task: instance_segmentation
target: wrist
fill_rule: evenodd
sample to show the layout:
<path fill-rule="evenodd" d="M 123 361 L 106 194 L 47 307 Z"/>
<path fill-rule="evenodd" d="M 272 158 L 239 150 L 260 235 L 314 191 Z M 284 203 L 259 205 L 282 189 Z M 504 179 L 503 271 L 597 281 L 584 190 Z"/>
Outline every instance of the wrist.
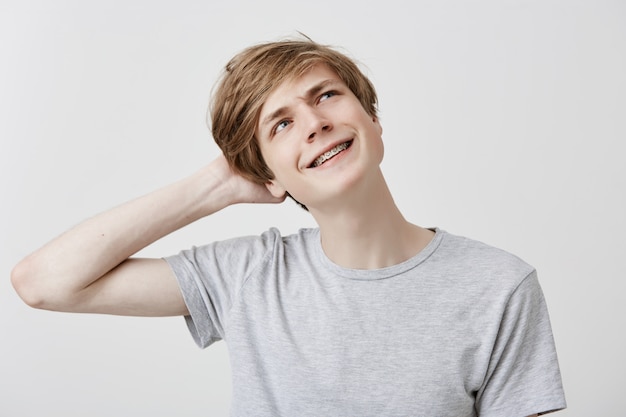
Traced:
<path fill-rule="evenodd" d="M 237 194 L 237 188 L 230 183 L 233 176 L 225 161 L 218 160 L 212 162 L 199 170 L 190 177 L 188 185 L 190 190 L 194 195 L 195 206 L 200 213 L 198 217 L 203 217 L 212 213 L 239 202 L 239 198 Z"/>

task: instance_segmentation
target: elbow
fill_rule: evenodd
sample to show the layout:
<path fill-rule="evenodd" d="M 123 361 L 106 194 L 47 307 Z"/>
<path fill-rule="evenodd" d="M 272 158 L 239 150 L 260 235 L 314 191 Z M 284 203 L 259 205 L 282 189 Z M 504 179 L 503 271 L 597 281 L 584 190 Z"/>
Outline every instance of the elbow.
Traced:
<path fill-rule="evenodd" d="M 55 309 L 51 307 L 52 303 L 50 298 L 50 292 L 45 290 L 43 282 L 38 272 L 36 267 L 30 259 L 26 258 L 16 265 L 11 272 L 11 282 L 13 287 L 21 299 L 30 307 L 41 309 Z"/>
<path fill-rule="evenodd" d="M 32 269 L 29 264 L 28 259 L 24 259 L 14 267 L 11 273 L 11 283 L 16 292 L 23 301 L 28 305 L 35 308 L 41 308 L 43 301 L 41 297 L 36 290 L 34 283 Z"/>

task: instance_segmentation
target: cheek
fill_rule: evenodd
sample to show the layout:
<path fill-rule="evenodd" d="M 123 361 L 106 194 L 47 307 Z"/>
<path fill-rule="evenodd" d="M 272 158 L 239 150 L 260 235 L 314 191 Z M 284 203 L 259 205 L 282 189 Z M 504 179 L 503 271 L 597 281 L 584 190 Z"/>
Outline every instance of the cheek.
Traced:
<path fill-rule="evenodd" d="M 384 144 L 380 135 L 376 135 L 376 139 L 374 139 L 375 143 L 373 144 L 374 152 L 376 156 L 376 160 L 380 163 L 382 162 L 384 155 Z"/>
<path fill-rule="evenodd" d="M 285 146 L 266 146 L 261 149 L 261 153 L 263 157 L 265 162 L 272 172 L 277 179 L 281 179 L 288 168 L 290 159 L 289 158 L 290 153 Z"/>
<path fill-rule="evenodd" d="M 277 175 L 277 172 L 275 164 L 272 155 L 273 155 L 271 151 L 265 146 L 261 146 L 263 147 L 260 147 L 260 152 L 264 163 L 272 174 L 272 178 L 275 179 Z"/>
<path fill-rule="evenodd" d="M 384 142 L 382 139 L 382 127 L 378 120 L 372 120 L 370 115 L 370 120 L 373 125 L 371 130 L 372 134 L 370 138 L 372 142 L 373 148 L 375 152 L 378 156 L 378 162 L 381 163 L 384 155 Z"/>

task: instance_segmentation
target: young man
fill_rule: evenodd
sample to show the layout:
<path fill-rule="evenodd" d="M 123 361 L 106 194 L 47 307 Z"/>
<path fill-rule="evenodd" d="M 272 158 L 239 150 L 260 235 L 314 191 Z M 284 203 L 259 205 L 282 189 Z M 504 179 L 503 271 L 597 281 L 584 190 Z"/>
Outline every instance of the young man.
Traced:
<path fill-rule="evenodd" d="M 20 296 L 31 306 L 53 310 L 147 316 L 184 315 L 195 341 L 203 348 L 222 338 L 228 343 L 233 373 L 232 416 L 526 416 L 565 408 L 558 365 L 545 303 L 533 268 L 509 253 L 436 229 L 427 229 L 408 223 L 395 205 L 379 166 L 383 156 L 382 128 L 376 113 L 377 98 L 371 83 L 348 57 L 311 41 L 285 41 L 254 46 L 238 54 L 227 66 L 212 105 L 213 135 L 224 155 L 188 178 L 83 222 L 23 260 L 13 271 L 12 281 Z M 235 203 L 280 203 L 288 195 L 307 208 L 320 226 L 283 237 L 274 228 L 259 236 L 211 243 L 164 259 L 131 259 L 135 252 L 173 231 Z"/>

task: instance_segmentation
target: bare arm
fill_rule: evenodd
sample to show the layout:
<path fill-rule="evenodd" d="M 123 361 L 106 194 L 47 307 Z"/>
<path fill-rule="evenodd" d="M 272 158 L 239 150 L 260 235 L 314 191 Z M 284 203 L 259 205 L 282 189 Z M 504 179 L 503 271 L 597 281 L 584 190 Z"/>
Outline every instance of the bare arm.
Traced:
<path fill-rule="evenodd" d="M 60 236 L 25 258 L 12 271 L 11 280 L 20 297 L 29 305 L 38 308 L 61 311 L 148 316 L 182 315 L 187 313 L 179 288 L 168 265 L 162 259 L 133 259 L 129 257 L 160 238 L 184 226 L 233 204 L 248 202 L 280 202 L 272 197 L 264 186 L 255 185 L 232 173 L 222 156 L 206 167 L 185 179 L 88 219 Z"/>

